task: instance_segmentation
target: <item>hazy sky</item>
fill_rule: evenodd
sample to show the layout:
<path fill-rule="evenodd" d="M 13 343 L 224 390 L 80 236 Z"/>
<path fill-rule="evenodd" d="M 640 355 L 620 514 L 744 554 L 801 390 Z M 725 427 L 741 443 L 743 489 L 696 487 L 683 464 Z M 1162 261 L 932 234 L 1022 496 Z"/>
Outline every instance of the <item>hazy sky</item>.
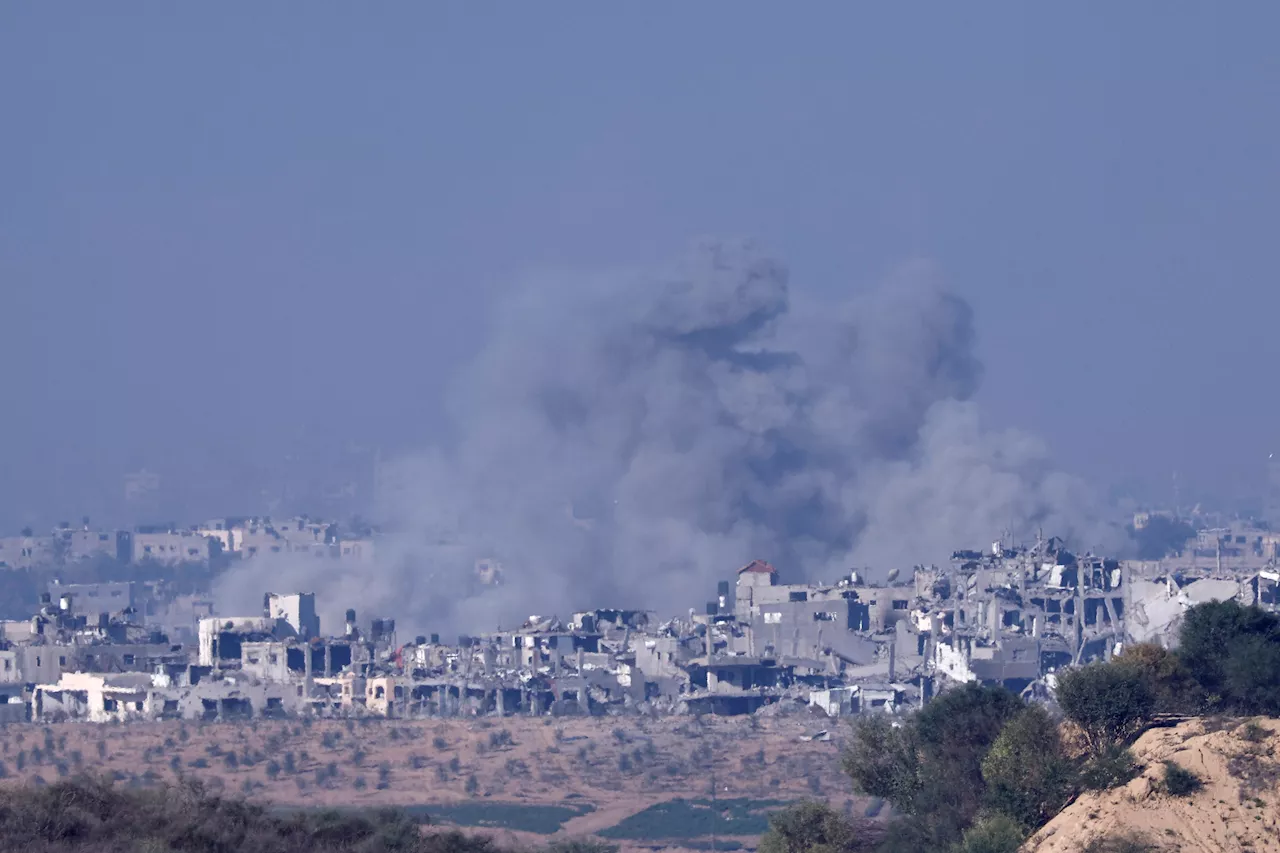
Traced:
<path fill-rule="evenodd" d="M 408 449 L 441 438 L 441 387 L 485 337 L 484 308 L 507 283 L 531 270 L 646 264 L 669 258 L 700 234 L 758 237 L 790 265 L 797 298 L 863 288 L 909 257 L 925 255 L 974 307 L 986 375 L 979 398 L 992 425 L 1023 427 L 1047 439 L 1062 465 L 1104 486 L 1138 483 L 1166 495 L 1172 470 L 1193 490 L 1229 495 L 1254 490 L 1266 453 L 1280 447 L 1273 233 L 1280 218 L 1280 8 L 1272 3 L 885 4 L 720 2 L 643 4 L 315 3 L 301 4 L 11 3 L 0 6 L 0 343 L 8 392 L 0 416 L 0 523 L 108 512 L 122 497 L 121 475 L 144 468 L 161 473 L 175 510 L 235 512 L 232 497 L 278 479 L 285 460 L 358 446 Z"/>

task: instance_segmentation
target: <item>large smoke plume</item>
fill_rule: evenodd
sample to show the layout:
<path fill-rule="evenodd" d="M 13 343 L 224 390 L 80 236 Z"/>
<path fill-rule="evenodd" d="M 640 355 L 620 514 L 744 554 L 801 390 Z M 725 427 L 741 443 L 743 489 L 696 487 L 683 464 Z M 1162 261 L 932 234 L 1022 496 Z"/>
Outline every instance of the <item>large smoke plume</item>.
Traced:
<path fill-rule="evenodd" d="M 845 303 L 792 305 L 786 270 L 749 243 L 705 242 L 671 273 L 562 276 L 529 280 L 497 309 L 486 347 L 456 381 L 449 407 L 460 437 L 456 446 L 400 461 L 386 471 L 380 518 L 392 533 L 379 543 L 376 564 L 363 570 L 317 560 L 250 562 L 232 571 L 220 584 L 220 604 L 240 609 L 260 600 L 263 588 L 315 590 L 329 627 L 346 606 L 393 616 L 414 630 L 482 631 L 517 622 L 531 613 L 566 615 L 587 606 L 645 607 L 682 613 L 713 596 L 715 583 L 752 558 L 768 558 L 790 579 L 833 579 L 854 567 L 871 567 L 872 574 L 946 559 L 956 547 L 983 547 L 1005 532 L 1025 538 L 1041 527 L 1082 547 L 1109 544 L 1081 483 L 1052 469 L 1041 445 L 1023 434 L 985 430 L 970 399 L 980 382 L 971 309 L 963 300 L 939 287 L 926 264 L 911 264 L 873 291 L 854 294 Z M 502 587 L 481 587 L 473 573 L 477 558 L 496 558 L 506 570 Z"/>

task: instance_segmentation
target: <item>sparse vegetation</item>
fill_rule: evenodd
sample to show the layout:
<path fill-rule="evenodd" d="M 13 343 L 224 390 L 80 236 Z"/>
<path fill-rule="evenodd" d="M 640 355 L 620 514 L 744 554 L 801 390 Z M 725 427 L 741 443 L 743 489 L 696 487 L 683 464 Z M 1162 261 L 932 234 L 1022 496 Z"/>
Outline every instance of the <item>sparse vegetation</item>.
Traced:
<path fill-rule="evenodd" d="M 1161 849 L 1149 840 L 1146 836 L 1136 832 L 1129 831 L 1105 836 L 1091 841 L 1083 849 L 1082 853 L 1157 853 Z"/>
<path fill-rule="evenodd" d="M 1141 769 L 1127 748 L 1113 747 L 1100 755 L 1091 757 L 1085 762 L 1080 771 L 1079 780 L 1081 787 L 1090 790 L 1108 790 L 1125 784 L 1137 776 Z"/>
<path fill-rule="evenodd" d="M 1202 786 L 1201 780 L 1191 771 L 1172 761 L 1164 761 L 1164 776 L 1162 782 L 1162 786 L 1165 792 L 1173 796 L 1187 796 L 1199 790 Z"/>
<path fill-rule="evenodd" d="M 197 853 L 234 850 L 240 853 L 337 853 L 344 851 L 367 853 L 497 853 L 492 841 L 458 833 L 422 834 L 417 819 L 391 809 L 370 816 L 326 811 L 308 815 L 277 816 L 242 800 L 214 797 L 198 784 L 152 790 L 125 790 L 103 781 L 79 779 L 42 787 L 9 788 L 0 791 L 0 847 L 9 850 L 37 850 L 46 853 L 75 853 L 108 850 L 179 850 Z"/>
<path fill-rule="evenodd" d="M 873 850 L 880 840 L 882 832 L 870 822 L 856 824 L 824 803 L 812 802 L 801 802 L 772 813 L 769 818 L 769 828 L 760 841 L 759 853 L 853 853 Z"/>

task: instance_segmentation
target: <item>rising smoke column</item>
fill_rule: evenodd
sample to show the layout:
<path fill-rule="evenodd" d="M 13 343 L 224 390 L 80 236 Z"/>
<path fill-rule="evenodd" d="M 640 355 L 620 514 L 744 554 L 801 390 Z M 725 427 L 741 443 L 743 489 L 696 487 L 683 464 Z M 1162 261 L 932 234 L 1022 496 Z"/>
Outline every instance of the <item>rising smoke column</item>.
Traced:
<path fill-rule="evenodd" d="M 486 631 L 534 613 L 563 615 L 588 606 L 648 607 L 679 614 L 711 597 L 716 582 L 753 557 L 770 559 L 791 579 L 833 579 L 855 565 L 881 570 L 943 560 L 957 547 L 982 547 L 1005 532 L 1033 536 L 1036 528 L 1104 545 L 1080 482 L 1052 470 L 1041 445 L 1018 433 L 985 431 L 970 400 L 979 383 L 971 308 L 936 285 L 926 265 L 910 265 L 879 288 L 839 304 L 792 310 L 787 271 L 748 242 L 707 242 L 696 245 L 682 264 L 666 274 L 609 274 L 529 279 L 495 310 L 487 346 L 455 382 L 449 410 L 461 436 L 457 446 L 402 460 L 391 469 L 381 513 L 395 534 L 379 544 L 378 564 L 365 571 L 319 562 L 244 565 L 220 585 L 224 604 L 260 601 L 262 583 L 315 590 L 329 626 L 346 605 L 395 616 L 414 630 Z M 495 557 L 506 567 L 507 583 L 498 589 L 477 587 L 472 567 L 477 557 Z"/>

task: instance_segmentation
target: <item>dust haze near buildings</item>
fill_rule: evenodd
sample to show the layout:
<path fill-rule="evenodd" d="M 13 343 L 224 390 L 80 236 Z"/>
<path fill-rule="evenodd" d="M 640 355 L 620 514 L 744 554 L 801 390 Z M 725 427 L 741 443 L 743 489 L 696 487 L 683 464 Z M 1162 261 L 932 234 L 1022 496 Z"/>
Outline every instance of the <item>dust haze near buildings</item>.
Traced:
<path fill-rule="evenodd" d="M 672 612 L 713 595 L 715 583 L 752 558 L 769 559 L 791 579 L 832 579 L 856 566 L 873 572 L 944 560 L 955 547 L 984 546 L 1003 533 L 1032 538 L 1040 526 L 1080 548 L 1116 547 L 1118 532 L 1099 520 L 1084 484 L 1052 467 L 1041 444 L 1022 433 L 986 429 L 971 398 L 980 384 L 972 312 L 964 300 L 940 287 L 927 264 L 910 263 L 870 292 L 856 292 L 845 304 L 794 304 L 787 270 L 748 241 L 704 241 L 670 272 L 543 276 L 526 280 L 494 313 L 486 347 L 454 383 L 449 409 L 460 437 L 456 446 L 399 460 L 384 471 L 379 519 L 392 534 L 379 541 L 375 564 L 359 569 L 337 562 L 263 557 L 238 566 L 218 584 L 222 613 L 251 607 L 265 588 L 316 590 L 331 629 L 348 605 L 368 616 L 393 613 L 412 631 L 479 631 L 512 624 L 534 613 L 567 615 L 577 607 L 614 605 Z M 482 557 L 502 563 L 506 581 L 496 588 L 479 584 L 474 565 Z"/>

